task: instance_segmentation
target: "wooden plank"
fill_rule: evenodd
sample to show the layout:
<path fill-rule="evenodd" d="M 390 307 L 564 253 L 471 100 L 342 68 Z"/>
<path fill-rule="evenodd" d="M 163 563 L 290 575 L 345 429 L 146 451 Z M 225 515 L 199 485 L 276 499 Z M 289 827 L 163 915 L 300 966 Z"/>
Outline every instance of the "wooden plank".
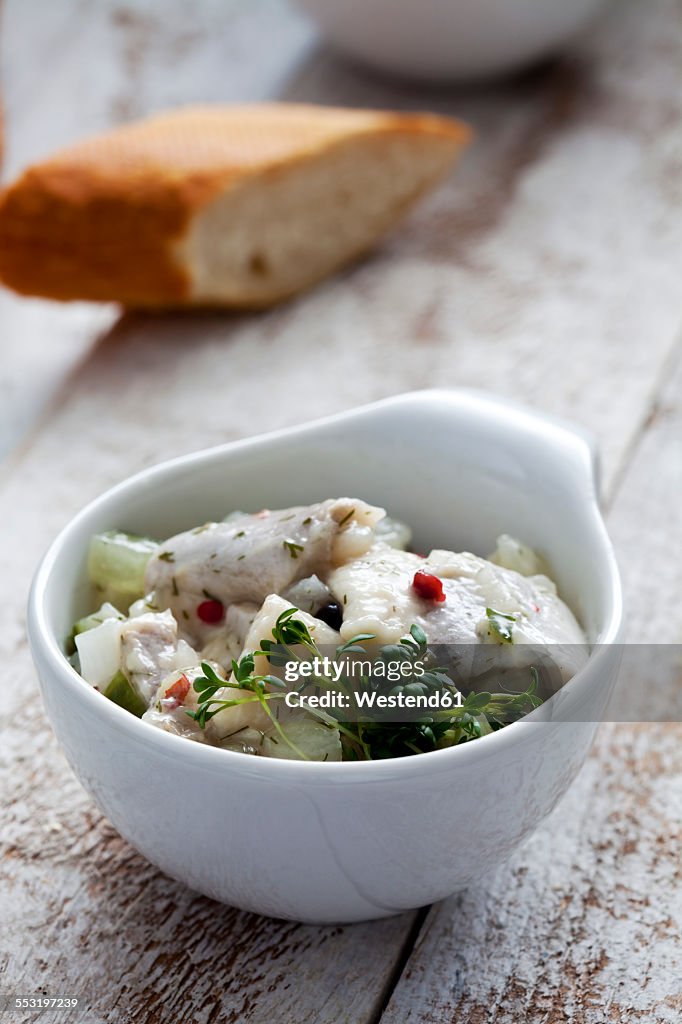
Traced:
<path fill-rule="evenodd" d="M 88 123 L 87 103 L 74 103 L 79 73 L 74 60 L 74 40 L 79 39 L 87 47 L 93 18 L 78 2 L 42 5 L 15 2 L 3 4 L 0 32 L 0 59 L 2 66 L 2 100 L 4 111 L 4 147 L 3 180 L 9 180 L 20 166 L 42 155 L 63 137 L 77 131 L 102 126 L 96 119 Z M 23 300 L 6 291 L 0 291 L 0 336 L 3 356 L 0 368 L 0 458 L 7 456 L 44 411 L 62 382 L 89 349 L 98 333 L 113 322 L 115 312 L 83 304 L 68 308 L 45 302 Z M 37 68 L 50 67 L 50 75 L 36 73 Z M 88 95 L 101 94 L 97 88 L 88 91 Z"/>
<path fill-rule="evenodd" d="M 322 50 L 313 54 L 282 94 L 285 99 L 434 110 L 469 120 L 479 137 L 451 182 L 420 209 L 379 255 L 349 279 L 355 291 L 353 321 L 335 297 L 349 291 L 336 281 L 322 300 L 342 332 L 366 332 L 366 360 L 373 362 L 386 393 L 439 380 L 444 385 L 487 387 L 576 419 L 596 435 L 604 457 L 604 483 L 607 491 L 643 420 L 656 387 L 658 370 L 673 349 L 680 320 L 679 283 L 682 220 L 677 214 L 682 136 L 666 129 L 682 117 L 679 69 L 682 56 L 682 25 L 679 0 L 659 0 L 646 8 L 629 0 L 617 4 L 565 57 L 519 79 L 485 89 L 428 91 L 358 74 Z"/>
<path fill-rule="evenodd" d="M 239 0 L 206 0 L 190 5 L 173 0 L 141 0 L 135 3 L 113 0 L 66 0 L 46 6 L 41 0 L 5 0 L 2 29 L 3 89 L 9 136 L 5 176 L 10 177 L 27 163 L 81 137 L 167 106 L 195 102 L 263 99 L 277 91 L 309 47 L 312 34 L 308 24 L 285 7 L 281 0 L 260 0 L 256 8 Z M 49 74 L 37 74 L 35 69 L 49 67 Z"/>
<path fill-rule="evenodd" d="M 347 69 L 315 63 L 280 91 L 285 98 L 428 106 L 463 114 L 479 128 L 480 140 L 461 170 L 371 261 L 315 291 L 310 297 L 263 318 L 214 320 L 208 332 L 202 320 L 181 320 L 171 331 L 187 334 L 175 352 L 178 397 L 187 376 L 212 378 L 216 344 L 239 353 L 243 387 L 260 374 L 259 356 L 268 338 L 275 338 L 282 369 L 273 390 L 279 395 L 291 394 L 291 382 L 305 373 L 319 384 L 308 400 L 310 413 L 432 383 L 489 387 L 575 418 L 594 431 L 604 451 L 607 486 L 640 427 L 661 366 L 670 353 L 679 321 L 678 284 L 682 270 L 682 218 L 670 215 L 672 181 L 676 180 L 680 143 L 651 129 L 678 54 L 679 32 L 671 3 L 659 3 L 656 18 L 646 17 L 633 3 L 621 6 L 619 35 L 609 25 L 570 61 L 504 88 L 477 93 L 421 95 L 409 89 L 357 78 L 349 89 Z M 145 321 L 146 347 L 168 333 L 168 319 Z M 139 323 L 129 319 L 116 333 L 127 352 L 140 334 Z M 666 100 L 672 118 L 682 101 L 677 91 Z M 635 105 L 631 95 L 631 74 L 643 83 Z M 620 401 L 611 400 L 616 380 Z"/>
<path fill-rule="evenodd" d="M 55 310 L 52 303 L 37 301 L 22 301 L 5 292 L 0 292 L 0 339 L 2 346 L 2 360 L 0 364 L 0 459 L 7 458 L 20 442 L 38 422 L 66 379 L 95 343 L 98 336 L 110 326 L 117 314 L 108 308 L 79 304 L 63 310 Z"/>
<path fill-rule="evenodd" d="M 23 479 L 36 501 L 21 499 L 26 515 L 22 529 L 17 505 L 3 555 L 5 572 L 0 588 L 15 609 L 0 644 L 11 678 L 22 678 L 21 686 L 3 701 L 1 756 L 3 823 L 0 859 L 2 936 L 0 951 L 7 963 L 1 988 L 34 993 L 36 985 L 80 995 L 97 1020 L 148 1022 L 169 1019 L 221 1022 L 292 1020 L 322 1024 L 357 1023 L 374 1018 L 410 934 L 414 914 L 371 925 L 333 929 L 311 928 L 258 919 L 215 904 L 166 879 L 127 846 L 95 811 L 71 774 L 43 716 L 28 666 L 21 610 L 29 570 L 47 536 L 40 507 L 63 504 L 69 490 L 66 477 L 78 477 L 78 465 L 70 460 L 64 478 Z M 54 435 L 62 467 L 67 434 Z M 6 486 L 14 492 L 17 475 Z"/>
<path fill-rule="evenodd" d="M 25 165 L 78 138 L 166 106 L 195 101 L 260 99 L 275 92 L 311 41 L 310 27 L 275 0 L 260 0 L 256 10 L 238 0 L 204 0 L 198 5 L 149 0 L 136 4 L 66 0 L 50 5 L 38 0 L 6 0 L 0 33 L 5 135 L 4 181 L 13 178 Z M 0 290 L 0 334 L 4 354 L 0 370 L 0 458 L 7 456 L 40 418 L 76 366 L 118 314 L 114 308 L 29 301 Z M 36 72 L 49 67 L 49 74 Z"/>
<path fill-rule="evenodd" d="M 161 875 L 129 847 L 95 812 L 64 766 L 38 715 L 30 714 L 24 724 L 31 747 L 46 743 L 48 756 L 23 773 L 16 804 L 34 817 L 30 832 L 13 812 L 4 831 L 3 874 L 9 884 L 3 896 L 4 992 L 9 988 L 24 995 L 42 990 L 78 997 L 86 1020 L 129 1021 L 191 1020 L 193 1024 L 292 1021 L 302 1024 L 352 1024 L 373 1018 L 380 1004 L 383 988 L 409 935 L 410 914 L 373 925 L 330 928 L 310 927 L 248 915 L 203 898 Z M 21 947 L 13 943 L 17 933 L 26 936 Z"/>
<path fill-rule="evenodd" d="M 235 1 L 227 10 L 208 0 L 199 13 L 149 2 L 135 17 L 127 7 L 90 5 L 70 54 L 34 104 L 36 128 L 21 128 L 46 148 L 111 120 L 186 98 L 279 95 L 288 99 L 431 108 L 462 114 L 476 125 L 480 140 L 456 177 L 416 214 L 373 260 L 267 319 L 213 323 L 211 345 L 249 345 L 252 335 L 277 337 L 277 351 L 320 382 L 314 412 L 430 383 L 487 386 L 577 418 L 594 431 L 604 451 L 607 486 L 641 425 L 658 373 L 672 346 L 679 317 L 677 296 L 682 260 L 682 219 L 669 214 L 681 143 L 656 130 L 663 95 L 669 119 L 680 114 L 679 91 L 667 89 L 679 57 L 679 22 L 673 0 L 658 3 L 655 17 L 645 16 L 637 3 L 621 4 L 617 19 L 592 35 L 570 60 L 504 87 L 471 93 L 425 93 L 356 76 L 325 53 L 311 55 L 295 75 L 284 70 L 306 54 L 310 36 L 301 21 L 270 0 L 254 15 Z M 187 323 L 187 359 L 201 373 L 205 333 L 201 320 Z M 81 103 L 83 67 L 98 53 L 97 85 Z M 35 366 L 55 350 L 47 325 L 35 350 Z M 65 126 L 57 116 L 78 92 L 79 119 Z M 146 321 L 149 336 L 166 331 L 167 319 Z M 231 47 L 230 75 L 219 73 L 227 44 Z M 342 396 L 336 380 L 347 377 Z M 23 380 L 22 364 L 11 379 Z M 616 380 L 620 401 L 611 400 Z"/>
<path fill-rule="evenodd" d="M 35 991 L 38 985 L 71 989 L 92 1010 L 87 1019 L 156 1021 L 170 1014 L 197 1022 L 288 1019 L 356 1022 L 373 1016 L 410 932 L 412 914 L 370 928 L 314 929 L 266 921 L 214 904 L 165 879 L 122 842 L 99 816 L 71 776 L 34 699 L 27 710 L 6 707 L 0 759 L 9 788 L 3 791 L 1 950 L 3 991 Z M 266 18 L 280 18 L 279 5 L 263 3 L 255 20 L 242 4 L 206 4 L 198 12 L 178 3 L 171 18 L 168 5 L 60 4 L 41 25 L 37 4 L 10 3 L 3 31 L 7 59 L 9 141 L 7 175 L 52 147 L 121 119 L 180 99 L 237 98 L 274 84 L 310 30 L 292 16 L 276 33 Z M 0 295 L 0 328 L 3 338 L 1 445 L 8 452 L 46 407 L 51 416 L 39 437 L 54 440 L 55 473 L 33 478 L 24 526 L 14 519 L 3 547 L 8 560 L 3 586 L 17 612 L 3 640 L 5 654 L 26 664 L 22 608 L 31 567 L 57 523 L 84 498 L 79 486 L 65 487 L 67 479 L 79 476 L 83 457 L 120 476 L 131 468 L 116 440 L 95 432 L 96 407 L 103 402 L 127 418 L 117 395 L 129 371 L 118 363 L 116 333 L 98 350 L 94 365 L 77 371 L 78 362 L 115 313 L 87 306 L 65 308 Z M 136 348 L 147 338 L 143 318 L 127 355 L 141 366 L 166 360 L 170 350 L 154 342 L 147 353 Z M 71 418 L 70 399 L 78 391 L 95 405 Z M 24 69 L 41 65 L 50 57 L 52 75 L 29 80 Z M 39 509 L 63 504 L 68 504 L 45 529 Z M 185 423 L 189 445 L 205 444 L 203 426 L 191 441 L 193 413 Z M 30 436 L 7 469 L 8 477 L 31 448 Z M 98 73 L 82 94 L 93 54 L 97 54 Z M 112 441 L 118 453 L 114 469 L 104 454 Z M 143 463 L 146 430 L 136 429 Z M 373 972 L 365 971 L 371 936 Z M 167 327 L 177 343 L 181 321 Z M 281 48 L 273 61 L 270 41 L 275 37 Z M 69 454 L 70 439 L 79 435 L 78 450 Z M 310 995 L 306 1005 L 300 998 L 303 984 Z M 164 432 L 159 424 L 146 428 L 153 434 Z"/>
<path fill-rule="evenodd" d="M 650 1024 L 668 1024 L 682 1017 L 682 870 L 680 866 L 682 758 L 682 729 L 679 699 L 682 629 L 678 608 L 682 576 L 682 523 L 678 501 L 682 486 L 682 344 L 666 388 L 655 405 L 608 520 L 623 569 L 626 603 L 630 609 L 627 643 L 646 646 L 625 651 L 623 684 L 650 696 L 641 700 L 643 724 L 616 722 L 603 725 L 588 764 L 553 814 L 513 858 L 484 885 L 433 907 L 381 1022 L 385 1024 L 446 1024 L 458 1020 L 487 1024 L 515 1024 L 520 1020 L 590 1024 L 642 1020 Z"/>

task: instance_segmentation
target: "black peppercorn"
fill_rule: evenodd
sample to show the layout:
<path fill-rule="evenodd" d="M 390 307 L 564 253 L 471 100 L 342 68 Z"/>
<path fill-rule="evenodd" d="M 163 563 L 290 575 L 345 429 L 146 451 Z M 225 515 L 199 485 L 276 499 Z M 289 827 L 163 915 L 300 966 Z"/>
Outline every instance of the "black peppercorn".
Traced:
<path fill-rule="evenodd" d="M 339 631 L 343 621 L 343 614 L 341 606 L 337 601 L 330 601 L 319 609 L 315 614 L 315 617 L 323 621 L 334 630 Z"/>

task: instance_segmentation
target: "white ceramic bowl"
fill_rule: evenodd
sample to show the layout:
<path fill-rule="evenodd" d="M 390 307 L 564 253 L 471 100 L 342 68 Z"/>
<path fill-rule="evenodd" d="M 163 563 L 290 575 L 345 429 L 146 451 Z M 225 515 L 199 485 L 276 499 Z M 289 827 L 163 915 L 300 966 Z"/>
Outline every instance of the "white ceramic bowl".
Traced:
<path fill-rule="evenodd" d="M 312 16 L 329 39 L 339 50 L 368 65 L 389 73 L 432 81 L 473 79 L 509 72 L 552 53 L 579 31 L 604 4 L 604 0 L 448 0 L 347 0 L 296 0 Z"/>
<path fill-rule="evenodd" d="M 300 427 L 186 456 L 143 472 L 112 489 L 81 512 L 53 542 L 35 577 L 29 604 L 29 634 L 48 716 L 76 775 L 117 830 L 162 871 L 211 897 L 263 914 L 312 922 L 344 922 L 386 916 L 435 901 L 464 887 L 502 860 L 554 806 L 581 766 L 615 676 L 621 603 L 617 569 L 598 507 L 591 451 L 584 439 L 563 426 L 502 401 L 469 392 L 429 391 L 406 395 Z M 114 526 L 162 537 L 238 508 L 278 507 L 349 493 L 383 505 L 415 527 L 416 549 L 442 545 L 488 553 L 500 532 L 516 534 L 548 555 L 564 596 L 575 609 L 596 646 L 584 670 L 532 716 L 497 733 L 462 746 L 408 758 L 366 763 L 306 763 L 259 758 L 200 745 L 155 729 L 112 704 L 82 681 L 61 652 L 72 621 L 87 609 L 86 550 L 91 534 Z"/>

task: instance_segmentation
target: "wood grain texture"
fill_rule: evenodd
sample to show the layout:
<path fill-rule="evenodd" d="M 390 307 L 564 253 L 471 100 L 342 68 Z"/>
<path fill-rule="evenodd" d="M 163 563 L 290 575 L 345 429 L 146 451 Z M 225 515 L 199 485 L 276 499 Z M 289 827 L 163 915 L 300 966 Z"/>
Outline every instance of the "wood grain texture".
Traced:
<path fill-rule="evenodd" d="M 49 135 L 31 144 L 31 156 L 56 144 L 61 113 L 78 93 L 78 117 L 62 125 L 60 142 L 115 120 L 185 99 L 279 96 L 288 99 L 432 109 L 464 116 L 478 129 L 479 141 L 459 172 L 371 261 L 278 312 L 261 328 L 258 321 L 215 323 L 210 344 L 222 344 L 227 352 L 269 335 L 292 376 L 303 366 L 320 385 L 310 404 L 341 408 L 372 397 L 429 384 L 486 386 L 576 418 L 594 431 L 603 448 L 607 486 L 644 419 L 660 367 L 672 349 L 679 317 L 678 287 L 682 248 L 681 218 L 670 215 L 677 198 L 682 141 L 660 129 L 680 116 L 680 90 L 672 88 L 680 58 L 679 0 L 656 0 L 656 17 L 646 17 L 632 0 L 566 59 L 510 84 L 475 92 L 420 92 L 357 76 L 322 50 L 309 52 L 310 32 L 279 3 L 268 0 L 253 14 L 234 0 L 221 16 L 220 4 L 206 0 L 192 8 L 192 31 L 186 6 L 148 1 L 134 8 L 107 1 L 82 9 L 72 0 L 79 27 L 46 95 L 38 94 L 30 110 L 37 127 L 21 129 L 32 139 L 43 122 Z M 204 328 L 198 321 L 187 326 L 186 360 L 202 362 Z M 51 340 L 48 326 L 30 338 L 40 366 Z M 166 320 L 146 322 L 144 333 L 150 345 L 166 331 Z M 96 52 L 98 73 L 83 99 L 82 80 Z M 255 344 L 250 373 L 259 373 L 262 351 Z M 291 394 L 286 371 L 276 391 Z M 14 6 L 10 3 L 6 32 L 12 32 Z M 620 401 L 611 401 L 616 380 Z"/>
<path fill-rule="evenodd" d="M 678 854 L 682 837 L 682 730 L 679 695 L 682 678 L 682 617 L 677 609 L 682 576 L 682 519 L 670 495 L 682 493 L 682 345 L 675 365 L 608 517 L 623 569 L 626 602 L 631 610 L 628 639 L 631 645 L 647 645 L 645 660 L 626 650 L 622 685 L 650 692 L 640 723 L 613 722 L 602 725 L 590 760 L 564 799 L 539 830 L 488 883 L 432 909 L 386 1011 L 381 1024 L 441 1024 L 462 1020 L 483 1024 L 511 1024 L 521 1020 L 578 1024 L 632 1021 L 671 1024 L 682 1018 L 682 868 Z M 672 665 L 675 671 L 660 673 L 660 664 Z M 657 656 L 655 644 L 666 645 Z"/>
<path fill-rule="evenodd" d="M 577 420 L 595 433 L 603 450 L 611 520 L 629 595 L 646 608 L 630 638 L 678 640 L 680 518 L 668 495 L 680 486 L 680 369 L 682 214 L 680 205 L 682 9 L 680 0 L 625 1 L 565 58 L 511 83 L 476 91 L 420 92 L 360 75 L 313 45 L 310 28 L 277 0 L 223 0 L 60 1 L 8 0 L 2 31 L 10 141 L 7 173 L 75 136 L 184 100 L 278 98 L 451 112 L 473 121 L 480 139 L 462 168 L 373 258 L 295 303 L 259 317 L 126 315 L 109 330 L 113 311 L 0 299 L 2 443 L 11 454 L 0 482 L 0 597 L 6 610 L 0 650 L 8 681 L 0 713 L 0 795 L 2 806 L 0 989 L 82 992 L 96 1022 L 231 1021 L 272 1024 L 376 1021 L 412 941 L 415 916 L 331 931 L 263 921 L 198 898 L 152 869 L 95 813 L 65 764 L 42 713 L 24 635 L 24 597 L 39 554 L 72 513 L 110 484 L 161 458 L 306 419 L 397 392 L 430 385 L 487 387 Z M 590 764 L 544 828 L 488 883 L 433 910 L 384 1016 L 386 1024 L 463 1020 L 569 1022 L 679 1020 L 682 911 L 678 860 L 682 774 L 679 726 L 605 726 Z M 50 59 L 51 75 L 29 73 Z"/>
<path fill-rule="evenodd" d="M 40 0 L 7 0 L 2 9 L 0 56 L 6 139 L 2 176 L 7 182 L 23 167 L 63 145 L 139 115 L 181 103 L 210 100 L 258 100 L 277 93 L 292 64 L 308 49 L 312 33 L 307 23 L 292 14 L 284 14 L 279 0 L 260 0 L 255 8 L 238 0 L 201 0 L 196 4 L 151 0 L 129 3 L 112 0 L 65 0 L 47 4 Z M 0 292 L 0 335 L 3 357 L 0 367 L 0 458 L 9 454 L 48 408 L 65 380 L 116 316 L 115 308 L 84 305 L 65 306 L 18 298 L 8 292 Z"/>
<path fill-rule="evenodd" d="M 31 823 L 14 819 L 5 835 L 3 856 L 5 883 L 9 883 L 3 902 L 5 976 L 16 993 L 58 992 L 78 997 L 82 1008 L 75 1019 L 127 1022 L 193 1021 L 197 1024 L 290 1021 L 350 1024 L 373 1017 L 395 962 L 410 934 L 411 914 L 373 925 L 321 929 L 257 917 L 217 904 L 162 876 L 136 853 L 95 812 L 55 752 L 42 724 L 29 715 L 28 730 L 32 743 L 45 742 L 48 748 L 38 777 L 26 770 L 16 796 L 34 817 Z M 45 795 L 36 798 L 33 788 L 38 782 Z M 25 937 L 20 948 L 13 943 L 18 933 Z M 373 951 L 368 971 L 368 948 Z"/>

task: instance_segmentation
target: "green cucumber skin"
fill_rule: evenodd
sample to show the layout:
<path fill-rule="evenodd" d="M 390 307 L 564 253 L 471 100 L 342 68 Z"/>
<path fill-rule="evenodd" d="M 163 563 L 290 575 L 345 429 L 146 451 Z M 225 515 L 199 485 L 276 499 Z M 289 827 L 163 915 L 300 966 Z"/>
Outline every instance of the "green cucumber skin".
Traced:
<path fill-rule="evenodd" d="M 91 582 L 102 591 L 124 595 L 129 598 L 129 603 L 144 595 L 144 577 L 147 564 L 159 547 L 157 542 L 149 538 L 136 536 L 118 531 L 108 531 L 94 536 L 91 540 L 88 559 L 88 571 Z"/>
<path fill-rule="evenodd" d="M 119 669 L 102 694 L 114 703 L 128 711 L 140 719 L 147 709 L 146 705 L 124 673 Z"/>

